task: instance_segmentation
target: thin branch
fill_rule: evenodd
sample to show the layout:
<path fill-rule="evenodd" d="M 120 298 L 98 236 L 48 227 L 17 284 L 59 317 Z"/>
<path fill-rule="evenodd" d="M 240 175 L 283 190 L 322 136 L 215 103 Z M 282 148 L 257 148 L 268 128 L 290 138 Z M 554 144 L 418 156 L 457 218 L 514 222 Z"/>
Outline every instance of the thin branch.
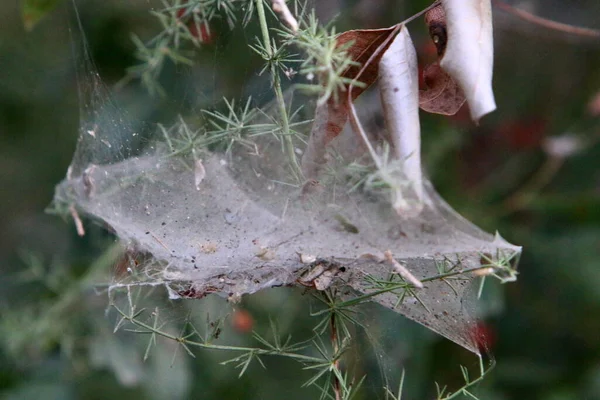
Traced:
<path fill-rule="evenodd" d="M 150 236 L 166 250 L 170 253 L 171 251 L 158 237 L 151 232 L 149 232 Z"/>
<path fill-rule="evenodd" d="M 392 266 L 395 271 L 404 279 L 410 283 L 414 286 L 418 288 L 424 288 L 423 283 L 417 278 L 404 266 L 396 260 L 394 258 L 390 250 L 387 250 L 384 254 L 385 261 Z"/>
<path fill-rule="evenodd" d="M 78 235 L 81 237 L 85 236 L 85 230 L 81 219 L 74 205 L 70 205 L 69 210 L 72 217 L 74 221 Z"/>
<path fill-rule="evenodd" d="M 332 344 L 334 357 L 338 354 L 339 348 L 339 343 L 338 332 L 336 322 L 336 315 L 333 311 L 330 316 L 330 324 L 331 336 L 330 336 Z M 335 400 L 342 400 L 341 385 L 336 373 L 333 374 L 333 388 L 335 395 Z M 339 359 L 336 358 L 333 363 L 333 368 L 339 370 Z"/>
<path fill-rule="evenodd" d="M 600 30 L 580 27 L 554 21 L 537 16 L 527 11 L 517 8 L 505 3 L 503 0 L 493 0 L 493 3 L 496 7 L 521 19 L 539 26 L 566 33 L 600 39 Z"/>
<path fill-rule="evenodd" d="M 315 364 L 323 363 L 323 359 L 302 354 L 289 352 L 282 349 L 270 348 L 257 348 L 238 346 L 217 345 L 209 342 L 192 340 L 185 336 L 173 335 L 152 325 L 146 323 L 136 318 L 140 313 L 132 315 L 119 308 L 116 304 L 110 304 L 120 315 L 125 320 L 142 329 L 133 332 L 140 333 L 154 334 L 187 346 L 211 350 L 222 350 L 238 352 L 251 353 L 258 356 L 262 355 L 269 356 L 279 356 L 288 357 L 304 363 Z"/>
<path fill-rule="evenodd" d="M 272 0 L 272 9 L 280 15 L 283 20 L 290 28 L 294 33 L 297 33 L 299 26 L 298 22 L 289 9 L 284 0 Z"/>
<path fill-rule="evenodd" d="M 434 8 L 441 4 L 441 0 L 436 0 L 430 5 L 421 11 L 417 13 L 403 21 L 398 24 L 400 25 L 405 25 L 411 22 L 429 11 Z"/>

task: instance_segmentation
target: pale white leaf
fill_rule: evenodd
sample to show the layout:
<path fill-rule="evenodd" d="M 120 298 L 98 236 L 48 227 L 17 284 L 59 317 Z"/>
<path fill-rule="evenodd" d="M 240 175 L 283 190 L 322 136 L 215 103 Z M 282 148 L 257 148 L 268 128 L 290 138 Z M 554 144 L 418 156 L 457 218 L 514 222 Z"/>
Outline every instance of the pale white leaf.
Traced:
<path fill-rule="evenodd" d="M 418 72 L 418 65 L 416 52 L 407 28 L 403 26 L 401 31 L 396 37 L 381 59 L 379 66 L 380 79 L 379 83 L 384 114 L 387 128 L 395 149 L 397 159 L 403 163 L 403 173 L 416 192 L 420 200 L 422 196 L 422 177 L 420 149 L 421 145 L 420 134 Z"/>
<path fill-rule="evenodd" d="M 472 119 L 476 122 L 483 116 L 495 110 L 496 106 L 492 86 L 493 60 L 493 35 L 491 5 L 490 0 L 441 0 L 446 14 L 448 38 L 446 50 L 440 64 L 442 68 L 446 71 L 458 82 L 465 94 L 469 105 Z"/>

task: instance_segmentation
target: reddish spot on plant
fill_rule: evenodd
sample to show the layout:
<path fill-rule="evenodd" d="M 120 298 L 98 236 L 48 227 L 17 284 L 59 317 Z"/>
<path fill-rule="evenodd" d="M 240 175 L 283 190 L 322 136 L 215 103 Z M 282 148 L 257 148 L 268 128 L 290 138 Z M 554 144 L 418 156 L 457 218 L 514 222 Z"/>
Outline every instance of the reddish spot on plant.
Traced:
<path fill-rule="evenodd" d="M 231 322 L 232 326 L 237 332 L 244 333 L 249 333 L 253 331 L 254 320 L 251 314 L 246 310 L 242 309 L 238 309 L 233 312 Z"/>
<path fill-rule="evenodd" d="M 486 352 L 493 348 L 496 342 L 496 336 L 495 332 L 491 326 L 483 321 L 479 321 L 472 329 L 470 333 L 472 336 L 476 344 L 481 352 Z"/>
<path fill-rule="evenodd" d="M 432 41 L 428 41 L 420 45 L 418 50 L 419 56 L 424 58 L 428 61 L 430 61 L 438 58 L 438 53 L 436 45 Z"/>
<path fill-rule="evenodd" d="M 214 42 L 215 36 L 214 32 L 210 28 L 207 21 L 198 23 L 194 22 L 193 18 L 188 18 L 188 8 L 183 7 L 178 9 L 176 13 L 177 18 L 185 23 L 191 35 L 198 40 L 201 44 L 210 44 Z"/>
<path fill-rule="evenodd" d="M 190 33 L 202 43 L 205 44 L 213 44 L 215 36 L 214 32 L 210 30 L 210 28 L 207 23 L 202 23 L 197 25 L 191 22 L 188 26 Z"/>
<path fill-rule="evenodd" d="M 497 133 L 507 144 L 512 150 L 526 150 L 539 148 L 545 135 L 546 125 L 545 121 L 539 118 L 530 118 L 522 120 L 512 121 L 505 123 L 498 128 Z"/>

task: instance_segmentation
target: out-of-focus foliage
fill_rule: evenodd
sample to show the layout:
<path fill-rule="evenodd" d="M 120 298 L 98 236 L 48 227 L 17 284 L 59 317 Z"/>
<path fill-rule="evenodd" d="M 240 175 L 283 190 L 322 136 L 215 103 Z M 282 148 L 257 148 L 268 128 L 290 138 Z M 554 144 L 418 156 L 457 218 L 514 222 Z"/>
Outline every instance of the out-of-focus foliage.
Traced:
<path fill-rule="evenodd" d="M 63 0 L 21 0 L 22 6 L 22 16 L 24 25 L 27 30 L 31 30 L 44 16 L 55 9 Z"/>
<path fill-rule="evenodd" d="M 423 125 L 426 168 L 441 193 L 460 212 L 488 230 L 498 229 L 509 241 L 524 245 L 519 281 L 511 286 L 489 285 L 484 292 L 485 329 L 498 364 L 477 393 L 481 399 L 600 399 L 600 304 L 597 288 L 600 282 L 600 147 L 595 142 L 600 134 L 600 120 L 589 113 L 587 104 L 600 89 L 600 44 L 535 27 L 498 11 L 495 15 L 495 57 L 494 86 L 498 110 L 483 119 L 479 127 L 472 126 L 464 109 L 457 117 L 423 116 Z M 267 358 L 265 370 L 254 364 L 241 379 L 234 367 L 219 365 L 231 355 L 201 351 L 193 359 L 160 340 L 145 363 L 142 359 L 148 338 L 124 332 L 113 334 L 117 316 L 106 312 L 107 296 L 91 285 L 123 270 L 120 254 L 104 251 L 114 239 L 102 227 L 86 222 L 87 237 L 78 238 L 71 222 L 43 213 L 70 160 L 76 142 L 78 113 L 76 70 L 72 54 L 67 8 L 60 7 L 40 20 L 29 33 L 22 25 L 21 10 L 15 2 L 0 3 L 0 187 L 0 238 L 0 388 L 3 398 L 102 399 L 106 398 L 301 399 L 317 397 L 315 391 L 299 387 L 310 375 L 291 362 Z M 242 92 L 259 99 L 269 91 L 269 79 L 257 76 L 263 61 L 248 48 L 259 31 L 255 24 L 230 30 L 226 19 L 213 22 L 213 41 L 193 53 L 195 67 L 166 65 L 159 78 L 167 97 L 150 99 L 144 88 L 134 83 L 123 87 L 118 96 L 133 116 L 149 122 L 169 120 L 179 113 L 194 115 L 194 110 L 215 106 L 223 93 L 238 98 Z M 234 309 L 216 298 L 182 301 L 160 310 L 181 321 L 191 314 L 201 326 L 208 312 L 214 322 L 224 316 L 223 339 L 245 344 L 252 342 L 245 330 L 251 323 L 261 334 L 268 334 L 270 318 L 277 321 L 281 335 L 304 339 L 313 325 L 307 297 L 298 291 L 281 288 L 246 298 Z M 393 317 L 391 312 L 372 313 L 378 332 L 402 332 L 386 342 L 386 349 L 406 367 L 405 399 L 433 398 L 433 380 L 456 387 L 461 381 L 458 365 L 475 363 L 465 352 L 410 322 Z M 118 82 L 135 62 L 130 32 L 150 40 L 161 28 L 147 11 L 158 2 L 112 0 L 81 2 L 80 11 L 94 61 L 109 84 Z M 325 18 L 343 10 L 336 23 L 339 30 L 388 26 L 425 7 L 428 1 L 319 1 L 318 12 Z M 597 29 L 600 4 L 594 0 L 538 2 L 529 2 L 538 15 Z M 573 133 L 592 143 L 577 154 L 556 162 L 542 149 L 545 137 Z M 415 21 L 410 29 L 423 62 L 433 55 L 426 45 L 428 32 Z M 374 368 L 365 354 L 357 354 L 365 369 Z"/>

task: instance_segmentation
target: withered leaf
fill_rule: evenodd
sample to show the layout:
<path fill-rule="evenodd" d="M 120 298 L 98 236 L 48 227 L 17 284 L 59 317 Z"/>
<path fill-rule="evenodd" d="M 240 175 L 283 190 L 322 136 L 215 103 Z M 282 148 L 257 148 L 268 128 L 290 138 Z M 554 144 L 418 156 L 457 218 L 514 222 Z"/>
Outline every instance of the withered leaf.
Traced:
<path fill-rule="evenodd" d="M 308 183 L 313 181 L 318 182 L 317 177 L 322 166 L 326 164 L 326 146 L 336 137 L 340 134 L 348 119 L 349 108 L 345 95 L 338 104 L 331 98 L 323 104 L 317 106 L 313 123 L 308 143 L 302 159 L 301 166 L 303 174 L 308 186 L 304 186 L 303 191 L 312 191 L 313 186 Z"/>
<path fill-rule="evenodd" d="M 378 79 L 379 69 L 379 61 L 391 43 L 393 38 L 399 31 L 398 25 L 389 28 L 377 29 L 353 30 L 342 33 L 336 38 L 338 47 L 350 44 L 346 50 L 349 57 L 358 64 L 350 67 L 341 75 L 350 81 L 356 79 L 363 84 L 352 88 L 351 96 L 353 101 Z M 336 137 L 340 134 L 348 119 L 349 108 L 348 97 L 344 95 L 338 98 L 330 97 L 327 102 L 317 107 L 309 141 L 307 148 L 302 159 L 302 169 L 306 179 L 316 179 L 320 168 L 326 163 L 326 146 Z M 349 90 L 350 83 L 344 89 Z"/>
<path fill-rule="evenodd" d="M 466 98 L 463 91 L 453 78 L 441 68 L 438 61 L 425 67 L 423 74 L 425 85 L 425 89 L 419 91 L 419 104 L 420 108 L 427 112 L 445 115 L 453 115 L 457 113 L 465 102 Z M 427 24 L 430 36 L 436 47 L 439 60 L 444 57 L 448 40 L 446 18 L 445 11 L 441 4 L 436 7 L 428 11 L 425 15 L 425 23 Z"/>
<path fill-rule="evenodd" d="M 438 56 L 442 57 L 445 51 L 447 42 L 447 29 L 445 12 L 441 4 L 426 13 L 424 19 L 429 31 L 430 36 L 436 47 Z"/>
<path fill-rule="evenodd" d="M 426 89 L 419 91 L 419 105 L 421 109 L 427 112 L 445 115 L 453 115 L 457 113 L 466 101 L 466 97 L 457 83 L 440 67 L 439 63 L 436 62 L 426 67 L 423 72 L 423 76 Z"/>
<path fill-rule="evenodd" d="M 477 122 L 485 115 L 496 109 L 492 85 L 493 65 L 494 54 L 491 0 L 440 0 L 446 16 L 448 39 L 447 46 L 440 61 L 440 66 L 460 85 L 467 99 L 472 120 Z"/>
<path fill-rule="evenodd" d="M 397 34 L 398 30 L 396 25 L 389 28 L 373 29 L 353 30 L 341 33 L 336 39 L 338 48 L 352 41 L 352 45 L 347 50 L 348 56 L 359 65 L 349 67 L 342 75 L 344 78 L 355 79 L 361 70 L 365 65 L 365 69 L 358 79 L 365 87 L 354 87 L 352 93 L 352 99 L 354 100 L 372 84 L 377 80 L 378 76 L 379 61 L 389 46 L 392 42 L 390 36 Z M 367 63 L 375 51 L 389 38 L 385 47 L 380 50 L 368 64 Z"/>

